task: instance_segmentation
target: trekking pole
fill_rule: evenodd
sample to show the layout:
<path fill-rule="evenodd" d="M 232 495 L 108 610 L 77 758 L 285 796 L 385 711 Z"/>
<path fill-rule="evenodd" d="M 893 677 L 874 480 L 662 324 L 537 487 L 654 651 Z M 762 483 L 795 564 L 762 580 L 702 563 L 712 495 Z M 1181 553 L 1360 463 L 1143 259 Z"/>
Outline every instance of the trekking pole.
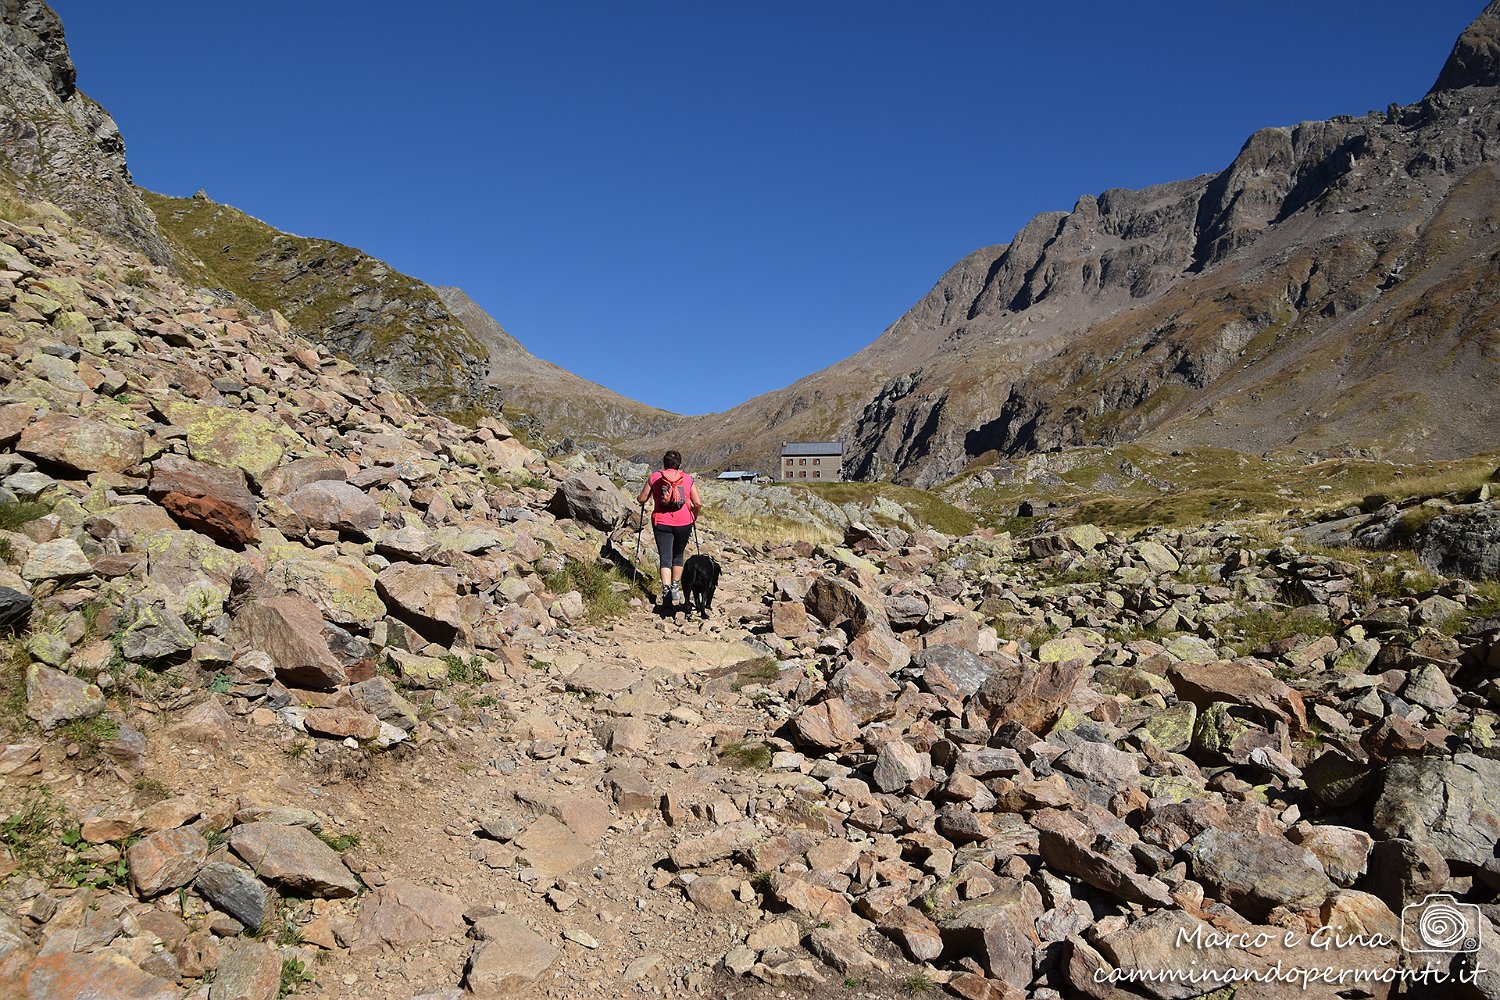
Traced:
<path fill-rule="evenodd" d="M 644 504 L 640 504 L 638 519 L 638 524 L 637 541 L 635 553 L 635 568 L 638 575 L 639 573 L 640 553 L 642 536 L 644 524 Z"/>

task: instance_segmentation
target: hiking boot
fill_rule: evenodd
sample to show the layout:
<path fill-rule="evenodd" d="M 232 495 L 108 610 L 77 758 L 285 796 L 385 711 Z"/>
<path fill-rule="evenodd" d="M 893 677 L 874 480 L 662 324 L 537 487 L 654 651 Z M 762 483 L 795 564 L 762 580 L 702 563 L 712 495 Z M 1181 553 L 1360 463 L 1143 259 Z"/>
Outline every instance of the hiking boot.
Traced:
<path fill-rule="evenodd" d="M 680 584 L 674 583 L 669 590 L 670 600 L 674 605 L 683 603 L 684 599 L 683 592 Z"/>

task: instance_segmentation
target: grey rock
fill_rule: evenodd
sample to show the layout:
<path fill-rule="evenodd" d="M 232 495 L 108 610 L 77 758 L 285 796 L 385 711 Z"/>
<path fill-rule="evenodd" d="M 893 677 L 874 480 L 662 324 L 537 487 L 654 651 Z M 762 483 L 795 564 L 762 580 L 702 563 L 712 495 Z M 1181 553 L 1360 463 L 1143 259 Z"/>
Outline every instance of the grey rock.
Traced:
<path fill-rule="evenodd" d="M 1500 834 L 1500 801 L 1494 793 L 1500 786 L 1500 762 L 1462 752 L 1451 759 L 1418 757 L 1394 759 L 1387 764 L 1384 785 L 1374 810 L 1374 831 L 1383 839 L 1403 839 L 1431 845 L 1447 860 L 1480 867 L 1495 856 Z"/>
<path fill-rule="evenodd" d="M 1190 841 L 1183 850 L 1190 860 L 1193 877 L 1211 893 L 1253 921 L 1262 920 L 1276 906 L 1327 894 L 1334 888 L 1317 859 L 1311 852 L 1278 837 L 1210 828 Z"/>
<path fill-rule="evenodd" d="M 261 929 L 268 911 L 270 899 L 267 889 L 250 871 L 233 864 L 217 861 L 206 864 L 194 879 L 194 888 L 216 908 L 236 919 L 253 933 Z"/>
<path fill-rule="evenodd" d="M 34 600 L 28 595 L 8 587 L 0 587 L 0 631 L 20 630 L 29 622 Z"/>
<path fill-rule="evenodd" d="M 548 509 L 557 516 L 578 519 L 598 529 L 607 531 L 613 528 L 635 509 L 635 505 L 608 478 L 596 471 L 586 470 L 568 477 L 558 488 L 548 504 Z"/>

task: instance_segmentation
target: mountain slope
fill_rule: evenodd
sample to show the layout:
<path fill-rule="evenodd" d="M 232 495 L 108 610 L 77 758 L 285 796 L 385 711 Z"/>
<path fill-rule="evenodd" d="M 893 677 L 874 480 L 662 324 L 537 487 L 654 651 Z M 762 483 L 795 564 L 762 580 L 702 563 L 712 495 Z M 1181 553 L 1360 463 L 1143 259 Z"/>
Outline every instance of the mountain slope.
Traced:
<path fill-rule="evenodd" d="M 1081 198 L 1071 212 L 1039 214 L 1010 243 L 977 251 L 953 267 L 931 292 L 865 350 L 787 387 L 720 414 L 688 420 L 671 432 L 696 465 L 769 465 L 781 440 L 833 436 L 847 441 L 853 475 L 927 485 L 946 479 L 979 459 L 1061 447 L 1142 439 L 1263 450 L 1378 452 L 1393 456 L 1444 457 L 1500 447 L 1500 408 L 1491 390 L 1496 378 L 1500 192 L 1492 164 L 1500 150 L 1499 4 L 1492 3 L 1463 35 L 1429 96 L 1412 107 L 1256 132 L 1223 172 L 1136 191 L 1115 190 Z M 632 442 L 642 456 L 659 450 L 665 437 Z"/>
<path fill-rule="evenodd" d="M 460 321 L 451 316 L 431 287 L 354 248 L 330 241 L 286 234 L 230 206 L 219 204 L 200 194 L 188 200 L 144 192 L 168 240 L 176 249 L 177 270 L 199 284 L 225 289 L 261 309 L 281 311 L 296 330 L 448 414 L 478 409 L 497 413 L 501 402 L 488 385 L 487 351 Z"/>
<path fill-rule="evenodd" d="M 581 377 L 553 363 L 535 357 L 462 290 L 451 286 L 434 289 L 445 307 L 487 349 L 491 383 L 501 390 L 508 404 L 537 419 L 553 436 L 565 436 L 579 443 L 606 443 L 627 437 L 660 432 L 680 417 L 628 398 Z"/>

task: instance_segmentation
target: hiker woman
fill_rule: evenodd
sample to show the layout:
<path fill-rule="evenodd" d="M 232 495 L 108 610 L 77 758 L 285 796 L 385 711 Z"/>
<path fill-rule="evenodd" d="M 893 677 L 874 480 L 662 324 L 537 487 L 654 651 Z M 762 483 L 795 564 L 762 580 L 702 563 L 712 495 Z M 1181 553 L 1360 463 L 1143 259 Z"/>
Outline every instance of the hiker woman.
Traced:
<path fill-rule="evenodd" d="M 664 600 L 677 605 L 683 601 L 681 582 L 685 552 L 694 522 L 703 505 L 692 477 L 681 470 L 682 459 L 679 452 L 670 449 L 663 457 L 661 470 L 651 474 L 637 499 L 643 509 L 648 498 L 653 500 L 652 522 L 659 558 Z"/>

